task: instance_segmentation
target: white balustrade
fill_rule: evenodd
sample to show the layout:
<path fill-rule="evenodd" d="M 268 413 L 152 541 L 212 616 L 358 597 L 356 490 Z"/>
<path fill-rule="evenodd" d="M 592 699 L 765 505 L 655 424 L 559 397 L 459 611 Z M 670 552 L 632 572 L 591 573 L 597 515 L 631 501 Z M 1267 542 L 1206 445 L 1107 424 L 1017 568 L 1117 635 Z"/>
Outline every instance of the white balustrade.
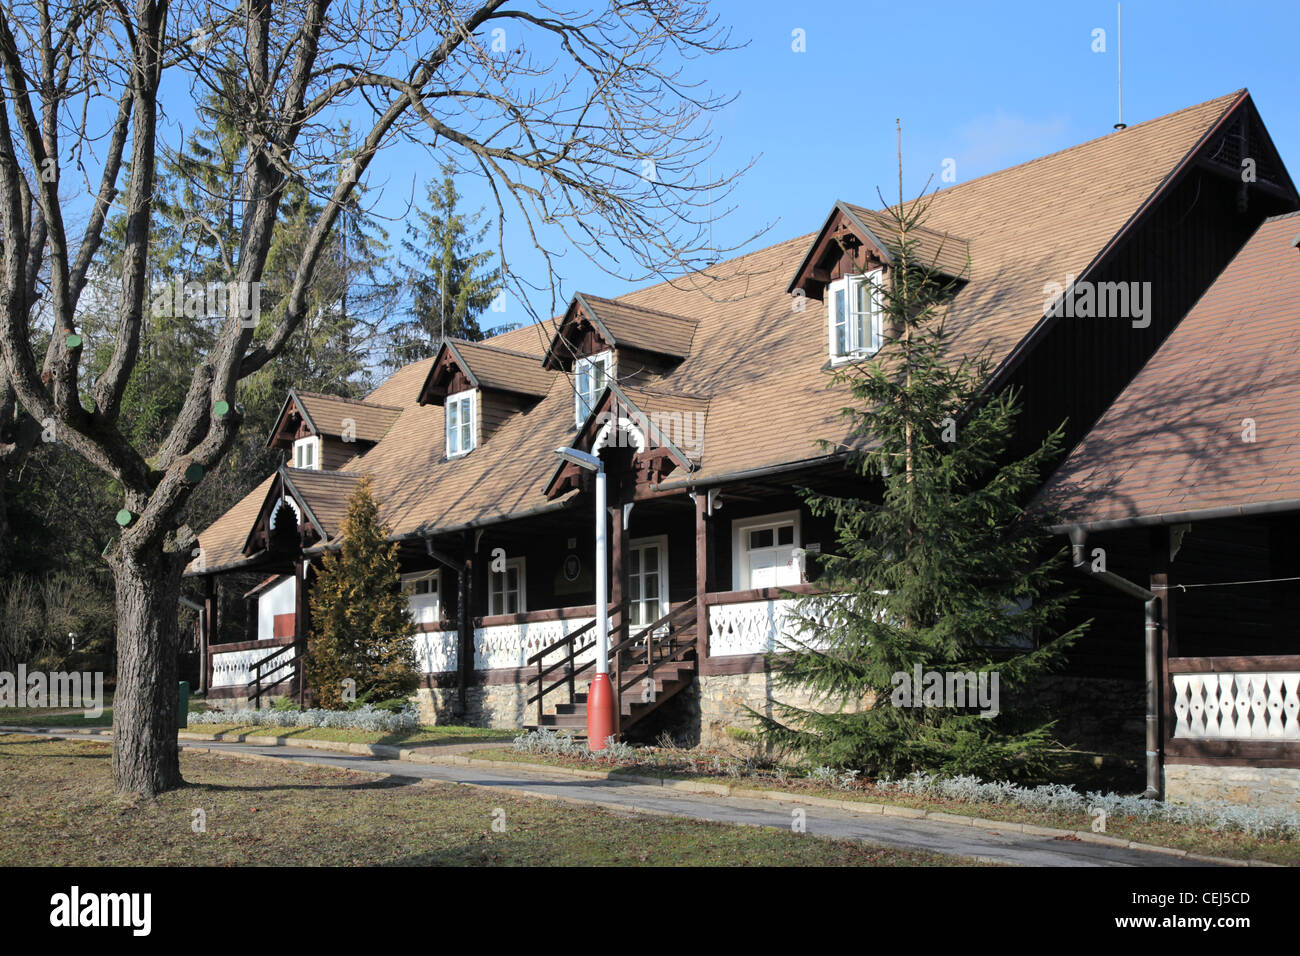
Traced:
<path fill-rule="evenodd" d="M 767 653 L 784 648 L 779 638 L 786 633 L 797 637 L 797 632 L 791 625 L 791 615 L 797 602 L 793 599 L 777 599 L 713 605 L 708 606 L 709 642 L 710 657 Z"/>
<path fill-rule="evenodd" d="M 264 647 L 239 651 L 213 652 L 212 688 L 235 686 L 244 687 L 253 681 L 252 669 L 256 662 L 277 651 L 277 647 Z M 263 685 L 273 682 L 282 676 L 293 660 L 295 652 L 291 650 L 274 662 L 274 669 L 262 674 Z"/>
<path fill-rule="evenodd" d="M 458 632 L 454 630 L 418 632 L 414 639 L 417 669 L 421 674 L 453 672 L 458 669 Z"/>
<path fill-rule="evenodd" d="M 1300 671 L 1283 672 L 1210 672 L 1173 674 L 1175 726 L 1173 737 L 1199 739 L 1300 740 Z"/>
<path fill-rule="evenodd" d="M 538 621 L 476 628 L 474 632 L 474 666 L 476 670 L 503 668 L 521 668 L 527 666 L 527 659 L 546 647 L 593 621 L 594 617 L 576 617 L 560 620 Z M 576 658 L 579 664 L 594 659 L 594 646 Z M 546 662 L 562 658 L 567 651 L 560 647 Z M 594 638 L 594 629 L 579 638 L 580 643 Z"/>

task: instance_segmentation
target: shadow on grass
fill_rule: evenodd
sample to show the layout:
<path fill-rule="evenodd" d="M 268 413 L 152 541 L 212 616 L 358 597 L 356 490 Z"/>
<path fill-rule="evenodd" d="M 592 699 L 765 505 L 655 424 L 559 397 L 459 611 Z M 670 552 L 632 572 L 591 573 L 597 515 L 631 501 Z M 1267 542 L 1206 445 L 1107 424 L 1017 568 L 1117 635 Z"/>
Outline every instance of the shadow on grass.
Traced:
<path fill-rule="evenodd" d="M 399 789 L 419 783 L 421 778 L 396 775 L 388 775 L 379 779 L 346 784 L 340 783 L 309 784 L 305 783 L 261 784 L 248 785 L 198 782 L 189 780 L 184 781 L 184 788 L 188 790 L 200 790 L 218 793 L 266 793 L 282 791 L 300 791 L 323 792 L 329 791 L 348 792 L 380 791 Z"/>

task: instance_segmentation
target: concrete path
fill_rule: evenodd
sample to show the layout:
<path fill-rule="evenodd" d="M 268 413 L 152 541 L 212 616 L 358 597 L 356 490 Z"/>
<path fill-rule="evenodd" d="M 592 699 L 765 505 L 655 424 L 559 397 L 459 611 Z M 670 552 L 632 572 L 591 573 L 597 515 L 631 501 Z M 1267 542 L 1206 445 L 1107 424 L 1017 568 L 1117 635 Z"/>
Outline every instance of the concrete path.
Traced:
<path fill-rule="evenodd" d="M 380 774 L 415 780 L 425 779 L 488 788 L 520 795 L 598 806 L 616 811 L 672 815 L 702 820 L 790 829 L 795 812 L 803 812 L 807 835 L 846 838 L 884 846 L 941 853 L 1015 865 L 1049 866 L 1187 867 L 1209 864 L 1164 853 L 887 815 L 877 812 L 862 813 L 777 800 L 693 793 L 660 786 L 605 779 L 575 777 L 532 767 L 508 768 L 394 760 L 368 755 L 224 741 L 180 741 L 183 750 L 220 752 Z M 32 732 L 69 738 L 104 739 L 103 733 L 95 735 L 50 728 Z"/>

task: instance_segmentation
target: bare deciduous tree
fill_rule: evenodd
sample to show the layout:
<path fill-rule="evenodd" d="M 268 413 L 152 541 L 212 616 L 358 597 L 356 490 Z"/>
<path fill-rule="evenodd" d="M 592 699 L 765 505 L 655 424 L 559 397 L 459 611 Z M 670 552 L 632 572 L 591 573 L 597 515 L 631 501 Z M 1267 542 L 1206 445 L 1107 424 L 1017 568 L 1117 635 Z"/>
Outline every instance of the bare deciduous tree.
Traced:
<path fill-rule="evenodd" d="M 374 162 L 395 142 L 416 143 L 486 178 L 501 214 L 498 242 L 504 275 L 525 302 L 530 291 L 557 288 L 556 258 L 572 248 L 628 279 L 673 275 L 715 259 L 709 223 L 735 178 L 700 176 L 716 144 L 707 119 L 725 101 L 699 92 L 684 77 L 689 61 L 730 47 L 702 0 L 608 0 L 589 12 L 566 12 L 529 0 L 507 8 L 503 0 L 241 0 L 229 6 L 197 0 L 0 0 L 0 224 L 3 228 L 0 413 L 16 400 L 37 423 L 53 423 L 59 440 L 120 483 L 129 520 L 107 556 L 116 580 L 119 662 L 113 766 L 118 790 L 150 795 L 181 785 L 176 742 L 177 596 L 197 536 L 180 519 L 198 476 L 219 466 L 241 426 L 235 400 L 237 382 L 275 359 L 304 318 L 315 267 L 341 211 Z M 124 393 L 137 365 L 144 313 L 149 307 L 149 235 L 154 213 L 155 161 L 173 122 L 205 122 L 186 113 L 207 90 L 219 92 L 242 141 L 238 194 L 229 198 L 239 241 L 224 257 L 233 289 L 252 290 L 260 283 L 285 193 L 291 183 L 317 190 L 323 210 L 306 235 L 292 286 L 260 324 L 243 320 L 238 295 L 228 298 L 219 336 L 193 375 L 182 410 L 157 452 L 146 458 L 119 427 Z M 84 370 L 76 319 L 89 274 L 106 268 L 101 243 L 110 213 L 123 216 L 127 227 L 115 260 L 116 330 L 107 367 L 95 376 Z M 540 250 L 547 274 L 528 278 L 511 270 L 507 236 Z M 66 210 L 90 197 L 75 236 Z M 338 131 L 344 124 L 357 135 L 340 150 Z M 319 195 L 322 169 L 333 167 L 326 195 Z"/>

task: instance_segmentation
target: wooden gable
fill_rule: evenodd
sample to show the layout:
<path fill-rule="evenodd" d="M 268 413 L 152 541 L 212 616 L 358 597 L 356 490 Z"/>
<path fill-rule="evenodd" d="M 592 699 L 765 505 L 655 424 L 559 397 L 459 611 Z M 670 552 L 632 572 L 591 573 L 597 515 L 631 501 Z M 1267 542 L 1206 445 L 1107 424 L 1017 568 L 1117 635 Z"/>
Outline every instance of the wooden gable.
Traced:
<path fill-rule="evenodd" d="M 247 556 L 260 552 L 295 554 L 324 538 L 324 530 L 301 495 L 294 486 L 286 470 L 282 466 L 268 490 L 241 552 Z"/>
<path fill-rule="evenodd" d="M 843 276 L 859 274 L 886 267 L 891 259 L 885 243 L 873 234 L 841 203 L 837 203 L 790 284 L 789 291 L 793 294 L 821 300 L 827 285 Z"/>
<path fill-rule="evenodd" d="M 596 403 L 571 445 L 575 449 L 598 455 L 611 448 L 625 460 L 621 467 L 620 480 L 634 483 L 637 489 L 649 490 L 677 469 L 692 471 L 697 465 L 655 425 L 655 417 L 638 406 L 618 385 L 610 384 Z M 547 499 L 555 499 L 583 486 L 585 470 L 565 460 L 559 465 L 545 489 Z M 607 463 L 607 468 L 611 473 L 616 469 Z"/>
<path fill-rule="evenodd" d="M 543 362 L 546 369 L 569 371 L 577 358 L 598 354 L 614 348 L 616 344 L 614 337 L 602 323 L 593 310 L 583 302 L 582 296 L 575 295 L 549 347 Z"/>
<path fill-rule="evenodd" d="M 282 407 L 267 443 L 267 448 L 292 449 L 294 442 L 299 439 L 315 436 L 318 432 L 294 390 L 291 388 Z"/>
<path fill-rule="evenodd" d="M 444 405 L 447 396 L 478 388 L 479 383 L 468 364 L 458 352 L 451 342 L 445 341 L 440 347 L 419 394 L 417 401 L 421 405 Z"/>

